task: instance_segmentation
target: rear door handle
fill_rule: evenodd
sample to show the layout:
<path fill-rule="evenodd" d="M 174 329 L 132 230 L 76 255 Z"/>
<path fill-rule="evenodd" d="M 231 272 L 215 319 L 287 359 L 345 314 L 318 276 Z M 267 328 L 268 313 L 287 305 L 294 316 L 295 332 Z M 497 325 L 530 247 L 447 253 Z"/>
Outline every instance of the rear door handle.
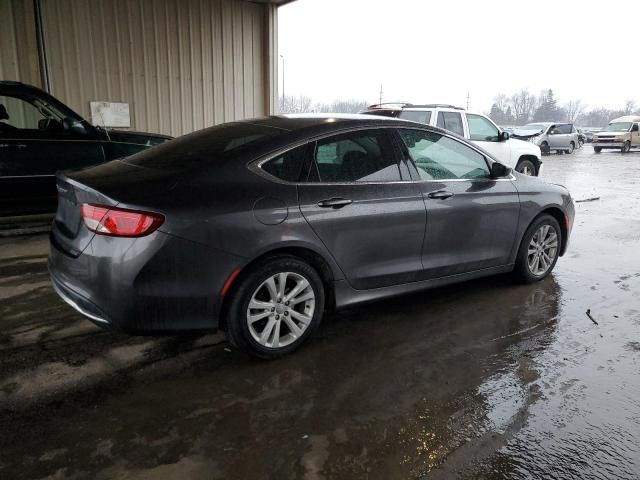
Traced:
<path fill-rule="evenodd" d="M 444 190 L 440 190 L 438 191 L 432 192 L 428 194 L 428 197 L 434 199 L 447 199 L 453 196 L 454 196 L 454 194 L 450 192 Z"/>
<path fill-rule="evenodd" d="M 321 200 L 317 205 L 322 208 L 329 208 L 338 209 L 343 207 L 352 203 L 352 200 L 341 198 L 330 198 L 332 199 Z"/>

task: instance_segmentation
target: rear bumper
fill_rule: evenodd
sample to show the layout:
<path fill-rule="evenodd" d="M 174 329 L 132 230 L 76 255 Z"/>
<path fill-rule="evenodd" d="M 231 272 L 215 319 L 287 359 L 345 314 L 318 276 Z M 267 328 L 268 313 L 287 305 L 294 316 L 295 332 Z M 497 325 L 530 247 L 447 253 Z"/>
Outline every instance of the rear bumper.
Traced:
<path fill-rule="evenodd" d="M 50 271 L 50 276 L 52 284 L 54 290 L 65 302 L 90 320 L 95 324 L 103 328 L 109 328 L 112 324 L 107 314 L 102 311 L 98 306 L 69 287 L 62 282 Z"/>
<path fill-rule="evenodd" d="M 96 235 L 88 246 L 76 257 L 65 251 L 55 239 L 55 227 L 50 244 L 49 269 L 53 288 L 63 300 L 94 323 L 103 328 L 139 334 L 164 333 L 194 330 L 211 330 L 217 328 L 222 301 L 220 292 L 230 272 L 243 265 L 243 259 L 205 246 L 157 231 L 148 236 L 139 238 L 119 238 Z"/>

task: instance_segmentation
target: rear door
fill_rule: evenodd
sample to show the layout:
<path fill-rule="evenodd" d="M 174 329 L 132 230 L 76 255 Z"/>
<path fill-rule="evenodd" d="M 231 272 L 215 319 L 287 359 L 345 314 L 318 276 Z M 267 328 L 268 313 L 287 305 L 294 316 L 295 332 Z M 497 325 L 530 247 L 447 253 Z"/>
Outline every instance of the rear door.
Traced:
<path fill-rule="evenodd" d="M 406 147 L 406 151 L 415 166 L 416 183 L 422 194 L 427 208 L 427 227 L 422 255 L 424 270 L 421 277 L 426 279 L 444 277 L 508 264 L 512 252 L 516 245 L 516 233 L 520 209 L 517 191 L 511 179 L 491 179 L 489 173 L 489 164 L 481 153 L 452 137 L 429 131 L 414 129 L 399 129 L 400 135 Z"/>
<path fill-rule="evenodd" d="M 463 137 L 465 137 L 464 125 L 462 117 L 462 112 L 460 111 L 438 110 L 436 122 L 436 126 L 444 129 L 454 133 Z"/>
<path fill-rule="evenodd" d="M 0 131 L 0 216 L 55 212 L 56 206 L 56 187 L 55 176 L 56 172 L 76 169 L 105 161 L 101 143 L 79 124 L 75 125 L 73 129 L 67 128 L 61 118 L 55 117 L 55 112 L 46 110 L 44 106 L 35 104 L 29 99 L 14 95 L 0 95 L 0 109 L 5 112 Z"/>
<path fill-rule="evenodd" d="M 319 140 L 312 147 L 312 160 L 307 182 L 299 184 L 299 200 L 302 213 L 342 270 L 349 283 L 356 289 L 369 289 L 412 281 L 422 269 L 421 255 L 426 219 L 425 208 L 421 193 L 408 176 L 408 168 L 401 158 L 395 138 L 389 129 L 365 129 L 335 135 Z"/>

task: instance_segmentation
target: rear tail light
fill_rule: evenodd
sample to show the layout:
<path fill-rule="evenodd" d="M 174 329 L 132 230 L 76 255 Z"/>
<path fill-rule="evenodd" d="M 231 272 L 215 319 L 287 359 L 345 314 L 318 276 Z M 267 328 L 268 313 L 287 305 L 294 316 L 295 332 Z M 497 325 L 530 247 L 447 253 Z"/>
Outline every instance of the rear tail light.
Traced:
<path fill-rule="evenodd" d="M 116 208 L 102 205 L 90 204 L 82 204 L 81 209 L 81 214 L 84 222 L 88 229 L 98 234 L 111 236 L 132 237 L 138 237 L 148 235 L 157 229 L 164 221 L 164 216 L 156 213 Z"/>

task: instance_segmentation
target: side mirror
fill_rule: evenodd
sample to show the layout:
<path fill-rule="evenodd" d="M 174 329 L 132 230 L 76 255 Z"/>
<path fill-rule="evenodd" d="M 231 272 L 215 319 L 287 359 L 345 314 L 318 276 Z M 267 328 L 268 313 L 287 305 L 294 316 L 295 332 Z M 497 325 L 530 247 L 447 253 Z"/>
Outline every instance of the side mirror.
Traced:
<path fill-rule="evenodd" d="M 80 134 L 85 134 L 86 130 L 84 126 L 79 122 L 71 118 L 67 117 L 63 119 L 63 126 L 65 132 L 70 132 Z"/>
<path fill-rule="evenodd" d="M 551 135 L 555 135 L 556 134 L 556 130 L 553 129 L 549 131 L 550 136 Z"/>
<path fill-rule="evenodd" d="M 506 131 L 502 131 L 500 134 L 500 141 L 505 141 L 509 139 L 510 137 L 510 133 Z"/>
<path fill-rule="evenodd" d="M 502 178 L 506 177 L 510 175 L 512 170 L 508 167 L 498 162 L 494 162 L 491 166 L 491 170 L 490 172 L 491 178 Z"/>

